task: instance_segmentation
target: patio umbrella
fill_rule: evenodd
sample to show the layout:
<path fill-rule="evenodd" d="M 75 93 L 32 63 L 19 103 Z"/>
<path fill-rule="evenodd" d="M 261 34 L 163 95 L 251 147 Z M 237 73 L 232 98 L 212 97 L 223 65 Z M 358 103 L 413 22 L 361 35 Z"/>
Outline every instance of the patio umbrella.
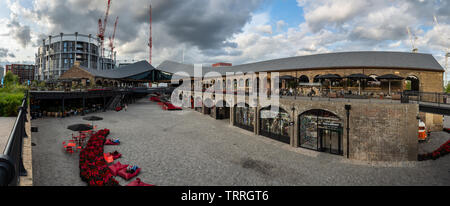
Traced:
<path fill-rule="evenodd" d="M 361 94 L 361 80 L 364 79 L 368 79 L 372 78 L 364 74 L 359 73 L 357 74 L 352 74 L 345 77 L 345 78 L 350 79 L 358 79 L 359 81 L 359 94 Z"/>
<path fill-rule="evenodd" d="M 378 80 L 388 80 L 389 84 L 389 96 L 391 93 L 391 81 L 394 80 L 402 80 L 405 78 L 392 74 L 385 74 L 387 75 L 383 75 L 375 78 Z"/>
<path fill-rule="evenodd" d="M 326 75 L 322 75 L 318 77 L 317 78 L 321 80 L 327 79 L 331 81 L 333 80 L 339 80 L 343 78 L 335 74 L 324 74 Z M 331 82 L 330 83 L 330 93 L 331 91 Z"/>
<path fill-rule="evenodd" d="M 343 78 L 335 74 L 324 74 L 326 75 L 322 75 L 316 78 L 321 79 L 330 79 L 334 80 L 338 79 L 342 79 Z"/>
<path fill-rule="evenodd" d="M 86 124 L 73 124 L 75 125 L 71 125 L 66 128 L 73 131 L 78 131 L 78 132 L 90 130 L 94 127 L 91 126 Z"/>
<path fill-rule="evenodd" d="M 280 77 L 279 76 L 279 80 L 283 80 L 288 81 L 294 80 L 298 79 L 290 75 L 285 75 Z"/>
<path fill-rule="evenodd" d="M 92 121 L 92 125 L 93 125 L 93 121 L 99 121 L 104 119 L 102 117 L 94 116 L 89 116 L 87 117 L 83 117 L 83 119 L 88 121 Z"/>
<path fill-rule="evenodd" d="M 285 75 L 278 78 L 281 80 L 295 80 L 296 78 L 290 75 Z"/>

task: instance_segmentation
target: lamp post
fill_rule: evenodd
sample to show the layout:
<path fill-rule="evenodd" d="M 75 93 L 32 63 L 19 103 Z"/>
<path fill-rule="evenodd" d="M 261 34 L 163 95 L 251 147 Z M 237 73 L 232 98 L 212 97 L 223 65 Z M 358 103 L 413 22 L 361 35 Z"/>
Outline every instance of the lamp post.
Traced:
<path fill-rule="evenodd" d="M 347 158 L 349 158 L 349 133 L 350 129 L 349 124 L 349 119 L 350 115 L 351 105 L 345 105 L 345 107 L 347 118 L 347 128 L 346 126 L 347 134 Z"/>

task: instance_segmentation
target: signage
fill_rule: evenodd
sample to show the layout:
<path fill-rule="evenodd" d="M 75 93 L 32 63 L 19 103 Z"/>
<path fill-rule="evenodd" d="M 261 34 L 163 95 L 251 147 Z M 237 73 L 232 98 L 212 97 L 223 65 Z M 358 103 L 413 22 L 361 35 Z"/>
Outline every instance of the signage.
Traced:
<path fill-rule="evenodd" d="M 265 119 L 269 118 L 273 118 L 277 117 L 277 116 L 279 112 L 277 111 L 268 110 L 264 110 L 262 111 L 261 112 L 261 118 Z"/>

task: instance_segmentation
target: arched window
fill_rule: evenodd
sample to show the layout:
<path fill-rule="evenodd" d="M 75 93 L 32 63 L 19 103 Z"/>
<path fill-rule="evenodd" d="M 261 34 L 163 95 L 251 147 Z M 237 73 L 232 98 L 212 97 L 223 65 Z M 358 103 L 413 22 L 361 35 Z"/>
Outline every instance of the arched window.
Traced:
<path fill-rule="evenodd" d="M 280 108 L 274 108 L 272 111 L 272 106 L 270 106 L 260 110 L 260 134 L 273 139 L 279 141 L 289 144 L 290 143 L 289 126 L 291 120 L 290 116 L 284 109 Z M 273 112 L 277 110 L 279 112 Z"/>
<path fill-rule="evenodd" d="M 303 75 L 299 77 L 299 82 L 302 83 L 309 83 L 309 78 L 305 75 Z"/>
<path fill-rule="evenodd" d="M 420 82 L 419 78 L 413 75 L 409 76 L 408 76 L 405 81 L 406 85 L 404 86 L 406 86 L 406 90 L 413 91 L 418 91 L 416 92 L 420 91 Z"/>
<path fill-rule="evenodd" d="M 340 118 L 336 115 L 330 112 L 325 110 L 316 109 L 307 111 L 299 115 L 299 126 L 298 135 L 299 139 L 298 144 L 299 147 L 341 155 L 343 154 L 342 137 L 342 122 Z"/>
<path fill-rule="evenodd" d="M 320 82 L 320 78 L 319 80 L 320 75 L 316 75 L 313 80 L 314 83 L 316 83 Z"/>

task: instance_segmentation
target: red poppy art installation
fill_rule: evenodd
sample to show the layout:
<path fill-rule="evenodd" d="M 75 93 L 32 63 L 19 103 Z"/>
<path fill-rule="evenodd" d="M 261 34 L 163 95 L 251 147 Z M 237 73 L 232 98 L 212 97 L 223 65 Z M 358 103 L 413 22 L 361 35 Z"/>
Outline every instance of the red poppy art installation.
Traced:
<path fill-rule="evenodd" d="M 114 179 L 112 174 L 110 170 L 104 157 L 104 144 L 106 140 L 106 136 L 110 133 L 109 129 L 100 130 L 91 136 L 85 148 L 81 150 L 80 155 L 79 163 L 80 171 L 80 176 L 83 181 L 87 182 L 89 186 L 119 186 L 118 181 Z"/>
<path fill-rule="evenodd" d="M 449 140 L 440 147 L 431 153 L 421 154 L 419 154 L 418 159 L 420 161 L 422 161 L 431 159 L 435 160 L 450 153 L 450 140 Z"/>

